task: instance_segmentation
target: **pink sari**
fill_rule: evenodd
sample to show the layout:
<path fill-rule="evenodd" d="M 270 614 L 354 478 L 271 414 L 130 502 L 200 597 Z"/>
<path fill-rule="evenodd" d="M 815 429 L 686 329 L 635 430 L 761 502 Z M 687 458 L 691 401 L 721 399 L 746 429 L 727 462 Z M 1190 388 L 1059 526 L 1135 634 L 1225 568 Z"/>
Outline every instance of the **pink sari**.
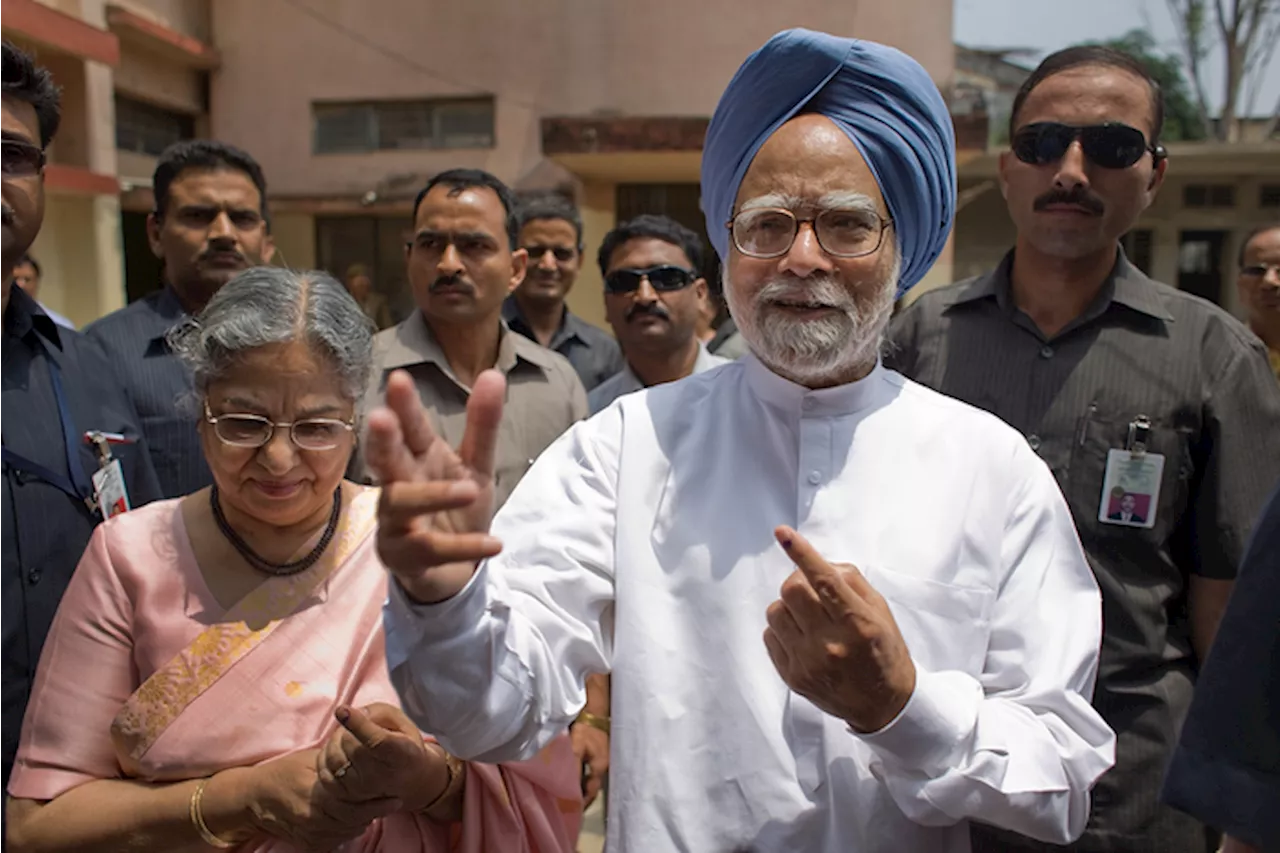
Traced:
<path fill-rule="evenodd" d="M 387 674 L 381 616 L 387 581 L 374 549 L 376 490 L 364 490 L 350 503 L 332 549 L 334 556 L 297 575 L 269 580 L 226 611 L 212 597 L 196 564 L 177 500 L 157 503 L 112 519 L 95 533 L 62 602 L 44 650 L 9 787 L 12 797 L 49 800 L 83 783 L 106 778 L 131 778 L 160 782 L 191 779 L 321 746 L 338 726 L 332 715 L 338 704 L 399 703 Z M 363 853 L 434 853 L 493 850 L 550 853 L 574 850 L 581 817 L 578 769 L 566 737 L 561 737 L 531 761 L 498 765 L 468 763 L 462 822 L 451 826 L 403 812 L 378 821 L 342 850 Z M 263 836 L 238 848 L 255 853 L 287 853 L 293 846 Z"/>

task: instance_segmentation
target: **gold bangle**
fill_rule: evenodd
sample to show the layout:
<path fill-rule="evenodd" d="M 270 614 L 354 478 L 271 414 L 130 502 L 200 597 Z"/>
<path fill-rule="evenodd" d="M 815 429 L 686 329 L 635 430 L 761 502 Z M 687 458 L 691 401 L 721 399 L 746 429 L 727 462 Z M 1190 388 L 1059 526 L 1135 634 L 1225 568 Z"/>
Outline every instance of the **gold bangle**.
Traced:
<path fill-rule="evenodd" d="M 450 753 L 437 743 L 436 745 L 444 758 L 447 775 L 446 785 L 438 795 L 430 802 L 419 810 L 420 813 L 428 813 L 456 792 L 465 775 L 465 765 L 463 761 Z"/>
<path fill-rule="evenodd" d="M 223 849 L 230 849 L 236 847 L 237 843 L 224 840 L 211 831 L 205 821 L 202 810 L 202 802 L 205 789 L 211 778 L 205 778 L 198 783 L 190 799 L 189 806 L 189 812 L 191 821 L 203 841 L 214 848 Z"/>
<path fill-rule="evenodd" d="M 574 723 L 583 723 L 599 730 L 608 735 L 610 734 L 610 717 L 596 715 L 583 710 L 576 719 Z"/>

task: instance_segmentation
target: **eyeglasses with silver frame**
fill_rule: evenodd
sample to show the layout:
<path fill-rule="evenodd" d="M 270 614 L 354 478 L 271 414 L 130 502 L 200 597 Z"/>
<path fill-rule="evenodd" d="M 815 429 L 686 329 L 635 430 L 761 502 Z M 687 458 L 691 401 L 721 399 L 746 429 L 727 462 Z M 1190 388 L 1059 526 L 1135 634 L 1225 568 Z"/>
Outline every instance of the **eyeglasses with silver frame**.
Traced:
<path fill-rule="evenodd" d="M 207 398 L 204 403 L 204 420 L 213 426 L 215 434 L 224 444 L 234 447 L 248 449 L 261 448 L 270 442 L 278 429 L 288 429 L 291 441 L 299 449 L 311 451 L 323 451 L 335 449 L 341 442 L 343 435 L 354 431 L 354 422 L 330 418 L 308 418 L 290 422 L 274 422 L 265 417 L 248 413 L 229 413 L 213 416 Z"/>

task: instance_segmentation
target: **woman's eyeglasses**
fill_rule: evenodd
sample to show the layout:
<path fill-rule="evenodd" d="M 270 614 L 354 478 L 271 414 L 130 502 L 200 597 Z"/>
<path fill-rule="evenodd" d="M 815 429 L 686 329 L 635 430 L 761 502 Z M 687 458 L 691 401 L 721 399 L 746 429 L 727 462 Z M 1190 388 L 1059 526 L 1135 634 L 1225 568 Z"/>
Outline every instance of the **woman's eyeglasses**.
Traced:
<path fill-rule="evenodd" d="M 605 285 L 607 292 L 615 294 L 629 293 L 638 290 L 643 279 L 648 279 L 652 288 L 658 292 L 671 292 L 680 290 L 690 285 L 698 277 L 695 271 L 673 265 L 660 265 L 642 269 L 636 268 L 622 268 L 611 271 L 605 278 Z"/>
<path fill-rule="evenodd" d="M 311 451 L 322 451 L 334 449 L 339 445 L 346 434 L 354 430 L 354 422 L 327 418 L 311 418 L 281 423 L 256 415 L 244 413 L 235 413 L 213 416 L 206 400 L 204 405 L 206 422 L 212 425 L 216 436 L 227 445 L 240 448 L 261 448 L 271 441 L 277 429 L 288 429 L 291 440 L 298 448 Z"/>
<path fill-rule="evenodd" d="M 1109 123 L 1085 126 L 1075 126 L 1054 122 L 1039 122 L 1024 126 L 1015 133 L 1012 142 L 1012 151 L 1020 161 L 1033 165 L 1048 165 L 1061 159 L 1075 140 L 1079 139 L 1085 156 L 1093 163 L 1106 169 L 1123 169 L 1134 165 L 1149 151 L 1157 163 L 1166 156 L 1163 147 L 1148 145 L 1144 133 L 1136 128 L 1120 123 Z"/>
<path fill-rule="evenodd" d="M 17 140 L 5 139 L 0 142 L 0 169 L 4 177 L 15 178 L 31 177 L 39 173 L 45 164 L 45 155 L 42 149 L 33 144 Z"/>

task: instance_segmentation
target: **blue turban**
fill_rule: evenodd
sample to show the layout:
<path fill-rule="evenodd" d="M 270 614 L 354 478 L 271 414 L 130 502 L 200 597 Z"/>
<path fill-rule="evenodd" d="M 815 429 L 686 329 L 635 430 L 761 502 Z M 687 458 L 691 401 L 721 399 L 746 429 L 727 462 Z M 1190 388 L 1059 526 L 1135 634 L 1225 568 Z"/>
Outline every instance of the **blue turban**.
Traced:
<path fill-rule="evenodd" d="M 955 141 L 948 108 L 926 71 L 914 60 L 898 50 L 872 42 L 849 39 L 803 29 L 781 31 L 745 61 L 725 90 L 708 127 L 701 168 L 702 207 L 711 241 L 723 261 L 729 253 L 729 234 L 726 228 L 741 182 L 760 147 L 782 124 L 801 113 L 817 113 L 830 119 L 852 140 L 868 164 L 885 199 L 903 256 L 899 295 L 918 282 L 941 253 L 951 229 L 956 200 Z"/>

